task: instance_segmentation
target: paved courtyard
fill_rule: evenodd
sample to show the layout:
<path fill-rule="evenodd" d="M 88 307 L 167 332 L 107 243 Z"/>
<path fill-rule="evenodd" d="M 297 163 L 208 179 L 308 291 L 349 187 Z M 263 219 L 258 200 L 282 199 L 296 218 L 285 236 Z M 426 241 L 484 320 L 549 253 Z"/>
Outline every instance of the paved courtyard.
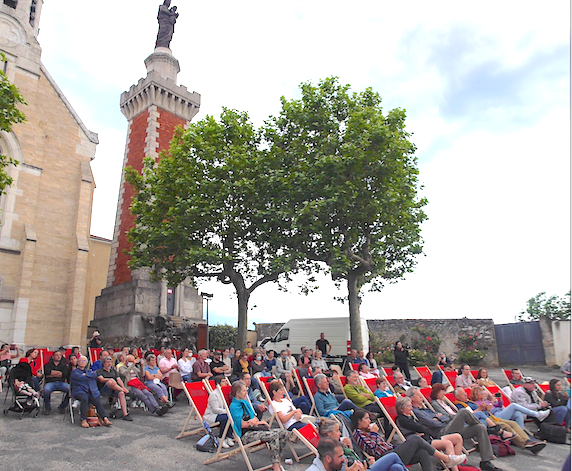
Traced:
<path fill-rule="evenodd" d="M 164 418 L 151 415 L 139 409 L 132 411 L 133 422 L 113 420 L 113 426 L 82 429 L 77 422 L 73 426 L 69 421 L 69 415 L 63 416 L 54 411 L 51 416 L 25 417 L 22 421 L 14 412 L 0 418 L 0 467 L 3 471 L 94 470 L 107 470 L 120 471 L 125 470 L 150 471 L 160 469 L 184 470 L 247 471 L 246 465 L 239 454 L 233 458 L 206 466 L 201 463 L 212 455 L 199 452 L 194 447 L 198 437 L 189 437 L 178 440 L 174 438 L 180 431 L 190 409 L 181 395 L 176 406 Z M 507 471 L 551 471 L 560 470 L 564 461 L 570 452 L 570 445 L 549 444 L 538 456 L 516 448 L 516 456 L 497 459 L 494 464 Z M 536 369 L 523 368 L 524 373 L 536 377 L 540 382 L 552 378 L 552 371 L 546 368 Z M 259 467 L 268 463 L 268 454 L 263 450 L 252 455 L 253 467 Z M 303 471 L 311 464 L 311 458 L 306 458 L 302 462 L 284 466 L 286 471 Z M 504 387 L 499 371 L 492 369 L 489 374 Z M 478 465 L 479 456 L 474 453 L 469 456 L 469 464 Z M 420 471 L 420 466 L 413 466 L 411 471 Z M 296 449 L 303 452 L 301 445 L 297 444 Z"/>

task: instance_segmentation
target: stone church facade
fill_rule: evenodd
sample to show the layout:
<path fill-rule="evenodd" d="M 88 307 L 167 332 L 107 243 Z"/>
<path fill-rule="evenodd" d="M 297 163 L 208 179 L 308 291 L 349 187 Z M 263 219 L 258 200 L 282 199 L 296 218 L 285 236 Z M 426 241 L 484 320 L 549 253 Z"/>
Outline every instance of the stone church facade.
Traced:
<path fill-rule="evenodd" d="M 98 137 L 85 126 L 51 76 L 41 62 L 41 49 L 37 39 L 42 0 L 3 0 L 0 4 L 0 49 L 8 60 L 2 64 L 9 80 L 17 86 L 28 104 L 22 108 L 28 121 L 14 126 L 12 133 L 0 133 L 1 152 L 17 160 L 19 164 L 8 169 L 14 182 L 0 198 L 0 342 L 14 342 L 21 346 L 51 346 L 84 344 L 86 335 L 85 305 L 94 299 L 88 300 L 90 241 L 90 223 L 94 185 L 90 164 L 95 155 Z"/>

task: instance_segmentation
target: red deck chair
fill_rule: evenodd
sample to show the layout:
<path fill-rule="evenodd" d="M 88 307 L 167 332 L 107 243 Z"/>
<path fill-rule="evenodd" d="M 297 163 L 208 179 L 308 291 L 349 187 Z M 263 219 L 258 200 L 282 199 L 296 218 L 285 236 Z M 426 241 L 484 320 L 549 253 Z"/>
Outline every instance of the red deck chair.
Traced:
<path fill-rule="evenodd" d="M 510 381 L 512 378 L 512 374 L 511 370 L 502 369 L 504 370 L 502 370 L 504 374 L 504 375 L 509 387 L 513 390 L 515 389 L 511 382 Z"/>
<path fill-rule="evenodd" d="M 443 373 L 445 377 L 449 383 L 452 388 L 455 389 L 456 387 L 456 378 L 458 375 L 456 371 L 446 371 L 448 372 L 443 371 Z"/>
<path fill-rule="evenodd" d="M 422 366 L 424 367 L 414 367 L 415 371 L 416 371 L 420 378 L 425 378 L 429 386 L 430 384 L 431 386 L 432 373 L 430 369 L 426 366 Z"/>
<path fill-rule="evenodd" d="M 90 365 L 91 365 L 97 361 L 101 352 L 104 349 L 100 348 L 88 348 L 89 357 Z"/>
<path fill-rule="evenodd" d="M 204 382 L 208 392 L 209 392 L 209 394 L 216 388 L 215 381 L 213 380 L 208 380 L 203 379 L 203 383 Z"/>
<path fill-rule="evenodd" d="M 182 354 L 183 353 L 179 350 L 173 350 L 173 354 L 175 358 L 177 361 L 181 358 Z"/>
<path fill-rule="evenodd" d="M 259 382 L 264 382 L 262 383 L 267 384 L 272 381 L 276 379 L 275 377 L 271 376 L 259 376 L 258 379 Z"/>
<path fill-rule="evenodd" d="M 306 394 L 306 393 L 302 380 L 302 378 L 297 368 L 293 369 L 294 373 L 292 376 L 293 376 L 294 381 L 297 385 L 299 391 L 297 397 L 299 397 Z"/>
<path fill-rule="evenodd" d="M 384 367 L 380 370 L 380 372 L 382 371 L 385 376 L 393 376 L 393 372 L 392 368 Z"/>
<path fill-rule="evenodd" d="M 307 424 L 300 429 L 294 429 L 294 434 L 310 451 L 310 452 L 298 457 L 302 459 L 313 454 L 318 457 L 317 447 L 320 439 L 320 437 L 315 427 L 311 424 Z"/>
<path fill-rule="evenodd" d="M 404 442 L 406 440 L 404 436 L 400 430 L 397 426 L 395 422 L 397 415 L 396 406 L 395 408 L 396 399 L 395 395 L 390 397 L 380 398 L 376 401 L 380 406 L 382 411 L 386 417 L 392 429 L 388 438 L 386 439 L 390 443 L 396 433 Z"/>
<path fill-rule="evenodd" d="M 312 406 L 310 410 L 310 415 L 314 415 L 319 416 L 314 400 L 314 396 L 318 391 L 317 387 L 316 387 L 314 378 L 302 378 L 307 392 L 309 396 Z"/>
<path fill-rule="evenodd" d="M 243 444 L 241 438 L 234 434 L 232 438 L 238 446 L 230 451 L 222 451 L 222 444 L 228 435 L 228 430 L 232 428 L 234 423 L 228 405 L 224 403 L 228 420 L 222 435 L 219 439 L 219 445 L 213 457 L 205 461 L 203 464 L 206 465 L 226 459 L 241 453 L 249 471 L 262 471 L 271 468 L 273 464 L 266 465 L 255 470 L 252 466 L 248 454 L 268 447 L 265 443 L 258 441 L 253 442 L 246 445 Z M 237 466 L 229 465 L 229 469 L 236 469 Z M 186 383 L 190 385 L 194 383 Z M 217 389 L 221 388 L 217 385 Z"/>
<path fill-rule="evenodd" d="M 357 364 L 354 363 L 350 364 L 351 368 L 356 371 L 359 371 L 359 368 L 360 364 Z"/>
<path fill-rule="evenodd" d="M 203 422 L 203 416 L 208 404 L 208 400 L 209 394 L 204 383 L 202 382 L 192 382 L 190 383 L 184 383 L 184 390 L 191 406 L 191 410 L 185 422 L 180 434 L 176 437 L 177 439 L 199 433 L 205 431 L 206 433 Z M 194 418 L 200 421 L 199 427 L 192 430 L 187 430 L 188 423 Z M 213 427 L 217 425 L 219 424 L 213 424 Z"/>
<path fill-rule="evenodd" d="M 477 380 L 478 375 L 478 371 L 480 370 L 471 370 L 470 372 L 474 379 Z"/>
<path fill-rule="evenodd" d="M 396 383 L 394 376 L 386 376 L 386 379 L 388 383 L 391 387 L 393 389 L 395 387 Z"/>

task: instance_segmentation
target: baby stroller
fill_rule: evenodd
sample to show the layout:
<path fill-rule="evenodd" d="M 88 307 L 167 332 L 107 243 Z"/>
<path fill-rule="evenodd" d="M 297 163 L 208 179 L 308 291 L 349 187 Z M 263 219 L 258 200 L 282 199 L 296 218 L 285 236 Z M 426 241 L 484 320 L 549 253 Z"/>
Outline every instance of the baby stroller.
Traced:
<path fill-rule="evenodd" d="M 3 414 L 7 415 L 9 411 L 20 413 L 20 421 L 26 413 L 34 413 L 34 417 L 39 416 L 40 407 L 39 396 L 30 396 L 22 393 L 16 392 L 14 384 L 14 379 L 10 373 L 9 380 L 9 387 L 12 391 L 14 400 L 12 404 L 6 409 L 4 409 Z"/>

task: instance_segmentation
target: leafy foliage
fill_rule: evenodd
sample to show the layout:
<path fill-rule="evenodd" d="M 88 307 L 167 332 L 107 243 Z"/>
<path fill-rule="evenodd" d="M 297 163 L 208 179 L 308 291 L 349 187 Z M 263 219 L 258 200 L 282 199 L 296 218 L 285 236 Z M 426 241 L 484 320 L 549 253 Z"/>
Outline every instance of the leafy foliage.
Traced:
<path fill-rule="evenodd" d="M 281 217 L 279 232 L 287 246 L 313 261 L 326 264 L 334 281 L 347 283 L 352 339 L 352 347 L 360 349 L 362 345 L 359 315 L 360 293 L 363 285 L 369 282 L 371 289 L 380 290 L 385 282 L 395 282 L 412 270 L 416 263 L 416 256 L 422 252 L 420 225 L 426 217 L 422 209 L 426 201 L 417 195 L 418 184 L 415 148 L 405 130 L 405 110 L 395 109 L 383 114 L 380 96 L 369 88 L 362 92 L 349 94 L 349 85 L 341 86 L 335 78 L 327 78 L 316 85 L 301 83 L 301 99 L 287 100 L 283 97 L 281 114 L 266 123 L 265 136 L 269 143 L 267 166 L 275 196 L 270 202 L 270 210 Z"/>
<path fill-rule="evenodd" d="M 569 290 L 564 296 L 560 297 L 554 295 L 547 297 L 546 292 L 542 292 L 527 301 L 527 307 L 519 313 L 518 317 L 519 321 L 534 321 L 539 320 L 542 316 L 552 320 L 569 320 L 571 313 L 571 293 Z"/>
<path fill-rule="evenodd" d="M 23 112 L 18 109 L 17 104 L 26 105 L 26 103 L 16 86 L 9 81 L 2 69 L 0 69 L 0 131 L 11 132 L 13 125 L 25 121 L 25 116 Z M 7 175 L 6 168 L 10 165 L 17 165 L 18 161 L 0 153 L 0 195 L 4 192 L 6 187 L 12 184 L 13 179 Z M 0 52 L 0 58 L 2 62 L 6 61 L 5 55 Z"/>
<path fill-rule="evenodd" d="M 474 334 L 460 333 L 457 341 L 455 345 L 459 351 L 458 356 L 456 359 L 459 363 L 467 363 L 476 366 L 487 354 L 488 346 L 488 342 L 486 341 L 481 333 Z"/>
<path fill-rule="evenodd" d="M 209 326 L 209 345 L 211 350 L 222 350 L 229 347 L 236 345 L 238 331 L 236 327 L 226 324 L 217 324 L 219 325 Z"/>
<path fill-rule="evenodd" d="M 262 185 L 265 181 L 264 162 L 267 151 L 262 148 L 259 133 L 251 123 L 246 113 L 224 109 L 218 121 L 210 116 L 190 125 L 186 132 L 179 128 L 174 135 L 169 152 L 163 152 L 158 162 L 151 158 L 145 158 L 142 175 L 133 169 L 127 170 L 127 180 L 139 191 L 133 201 L 131 211 L 136 217 L 136 223 L 129 233 L 131 245 L 131 268 L 151 267 L 154 278 L 165 277 L 173 286 L 189 278 L 195 283 L 202 279 L 213 277 L 226 284 L 234 284 L 238 300 L 238 329 L 237 346 L 243 349 L 246 343 L 248 301 L 252 291 L 264 283 L 287 278 L 286 273 L 295 268 L 296 260 L 278 244 L 272 234 L 273 218 L 265 206 L 267 201 Z"/>
<path fill-rule="evenodd" d="M 439 348 L 441 344 L 441 340 L 437 331 L 426 327 L 424 323 L 420 325 L 416 325 L 411 329 L 414 333 L 412 341 L 412 348 L 424 352 L 425 356 L 427 360 L 426 364 L 436 364 L 437 360 L 437 356 L 439 352 Z"/>

